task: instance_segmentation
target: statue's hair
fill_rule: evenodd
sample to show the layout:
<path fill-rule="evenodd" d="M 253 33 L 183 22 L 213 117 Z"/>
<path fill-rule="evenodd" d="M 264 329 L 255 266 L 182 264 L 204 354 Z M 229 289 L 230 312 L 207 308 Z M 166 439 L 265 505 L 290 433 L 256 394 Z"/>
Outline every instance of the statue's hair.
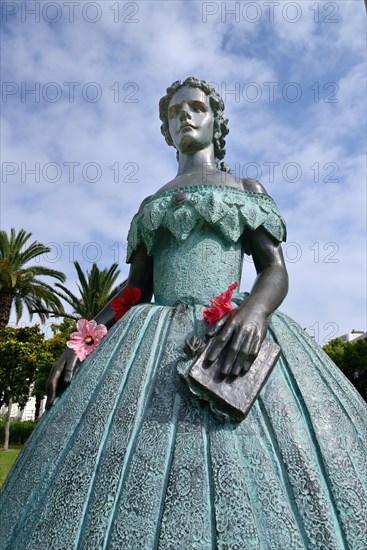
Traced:
<path fill-rule="evenodd" d="M 161 131 L 168 145 L 174 146 L 169 130 L 168 113 L 168 106 L 174 94 L 183 86 L 189 86 L 201 89 L 205 94 L 209 96 L 209 102 L 214 114 L 214 131 L 213 135 L 214 153 L 218 168 L 229 173 L 229 167 L 220 161 L 225 157 L 225 136 L 229 133 L 228 124 L 228 119 L 224 113 L 224 102 L 218 93 L 204 80 L 200 80 L 194 77 L 189 77 L 184 80 L 175 81 L 171 86 L 167 88 L 167 94 L 160 99 L 159 106 L 159 115 L 162 122 Z M 178 159 L 178 151 L 177 156 Z"/>

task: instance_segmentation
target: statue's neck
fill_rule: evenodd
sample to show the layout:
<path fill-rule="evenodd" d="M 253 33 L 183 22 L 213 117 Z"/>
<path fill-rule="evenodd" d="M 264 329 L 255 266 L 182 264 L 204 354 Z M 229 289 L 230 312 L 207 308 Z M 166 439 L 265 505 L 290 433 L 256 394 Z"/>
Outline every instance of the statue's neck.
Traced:
<path fill-rule="evenodd" d="M 210 174 L 217 170 L 215 160 L 213 147 L 209 147 L 195 152 L 191 154 L 180 152 L 179 155 L 179 164 L 177 176 L 194 173 Z"/>

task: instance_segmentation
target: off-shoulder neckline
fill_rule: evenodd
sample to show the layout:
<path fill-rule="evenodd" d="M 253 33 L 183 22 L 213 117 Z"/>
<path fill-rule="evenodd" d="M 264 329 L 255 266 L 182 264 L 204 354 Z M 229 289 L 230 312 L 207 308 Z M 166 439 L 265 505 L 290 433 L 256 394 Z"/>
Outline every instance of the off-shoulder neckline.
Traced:
<path fill-rule="evenodd" d="M 249 191 L 231 186 L 224 185 L 208 184 L 197 184 L 199 185 L 188 186 L 184 186 L 166 190 L 167 191 L 157 192 L 156 194 L 152 195 L 145 200 L 144 203 L 147 204 L 147 203 L 162 197 L 169 195 L 173 193 L 188 192 L 196 191 L 204 189 L 216 189 L 220 190 L 223 189 L 240 193 L 252 196 L 260 196 L 271 198 L 268 194 L 253 191 Z"/>
<path fill-rule="evenodd" d="M 144 242 L 149 256 L 153 248 L 158 228 L 164 228 L 171 232 L 178 240 L 183 241 L 191 234 L 195 227 L 201 226 L 204 220 L 212 226 L 216 226 L 224 237 L 234 242 L 238 240 L 245 227 L 255 230 L 261 225 L 279 242 L 285 239 L 286 230 L 284 221 L 271 197 L 264 193 L 243 190 L 228 186 L 211 184 L 203 185 L 184 186 L 162 191 L 144 200 L 138 212 L 134 217 L 129 230 L 127 261 L 130 261 L 132 251 L 137 247 L 140 242 Z M 177 197 L 177 201 L 172 201 L 173 195 L 188 191 L 189 197 Z M 215 195 L 215 191 L 224 191 L 226 196 Z M 196 198 L 189 195 L 200 192 Z"/>

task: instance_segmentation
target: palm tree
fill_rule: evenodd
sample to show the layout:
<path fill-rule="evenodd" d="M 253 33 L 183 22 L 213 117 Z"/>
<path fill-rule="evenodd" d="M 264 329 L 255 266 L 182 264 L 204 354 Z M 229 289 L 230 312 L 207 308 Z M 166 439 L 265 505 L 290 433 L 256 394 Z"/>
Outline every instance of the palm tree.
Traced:
<path fill-rule="evenodd" d="M 100 270 L 94 262 L 90 272 L 85 276 L 78 262 L 74 262 L 77 273 L 79 279 L 77 284 L 80 295 L 79 297 L 75 295 L 63 285 L 56 283 L 56 286 L 64 292 L 57 294 L 63 299 L 73 308 L 73 314 L 66 316 L 76 319 L 82 318 L 92 320 L 97 314 L 115 295 L 125 283 L 118 285 L 114 285 L 121 271 L 118 268 L 118 264 L 114 263 L 111 267 Z"/>
<path fill-rule="evenodd" d="M 63 311 L 63 307 L 53 287 L 38 279 L 38 275 L 52 277 L 64 283 L 66 279 L 64 274 L 46 267 L 33 265 L 25 267 L 28 262 L 50 252 L 50 248 L 36 241 L 29 245 L 27 244 L 32 234 L 22 229 L 17 233 L 13 227 L 9 236 L 4 230 L 0 231 L 0 330 L 6 327 L 9 321 L 12 306 L 14 303 L 18 323 L 23 312 L 23 305 L 27 307 L 31 320 L 33 313 L 37 312 L 42 322 L 46 321 L 47 313 L 44 309 Z"/>

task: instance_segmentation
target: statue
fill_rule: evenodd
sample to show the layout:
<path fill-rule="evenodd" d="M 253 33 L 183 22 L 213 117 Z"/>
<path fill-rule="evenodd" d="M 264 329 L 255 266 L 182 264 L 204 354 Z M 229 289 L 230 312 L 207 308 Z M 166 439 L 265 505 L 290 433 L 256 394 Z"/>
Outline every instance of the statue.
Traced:
<path fill-rule="evenodd" d="M 139 290 L 140 299 L 117 321 L 112 302 L 99 313 L 95 321 L 106 326 L 109 333 L 81 365 L 72 349 L 67 349 L 53 367 L 48 384 L 48 409 L 20 456 L 1 496 L 0 548 L 5 549 L 95 548 L 124 549 L 239 549 L 364 548 L 366 528 L 367 409 L 362 399 L 322 350 L 293 320 L 276 310 L 287 294 L 288 280 L 281 247 L 286 234 L 285 223 L 272 199 L 257 180 L 236 180 L 223 163 L 228 122 L 220 96 L 204 81 L 192 77 L 174 83 L 160 102 L 161 130 L 168 144 L 177 149 L 178 175 L 143 202 L 130 224 L 127 259 L 131 266 L 126 288 Z M 192 394 L 178 375 L 193 364 L 185 349 L 185 344 L 207 339 L 206 357 L 212 368 L 219 368 L 224 379 L 247 375 L 266 337 L 281 346 L 280 358 L 244 420 L 220 419 L 220 411 Z M 252 254 L 258 276 L 249 294 L 239 292 L 243 254 Z"/>

